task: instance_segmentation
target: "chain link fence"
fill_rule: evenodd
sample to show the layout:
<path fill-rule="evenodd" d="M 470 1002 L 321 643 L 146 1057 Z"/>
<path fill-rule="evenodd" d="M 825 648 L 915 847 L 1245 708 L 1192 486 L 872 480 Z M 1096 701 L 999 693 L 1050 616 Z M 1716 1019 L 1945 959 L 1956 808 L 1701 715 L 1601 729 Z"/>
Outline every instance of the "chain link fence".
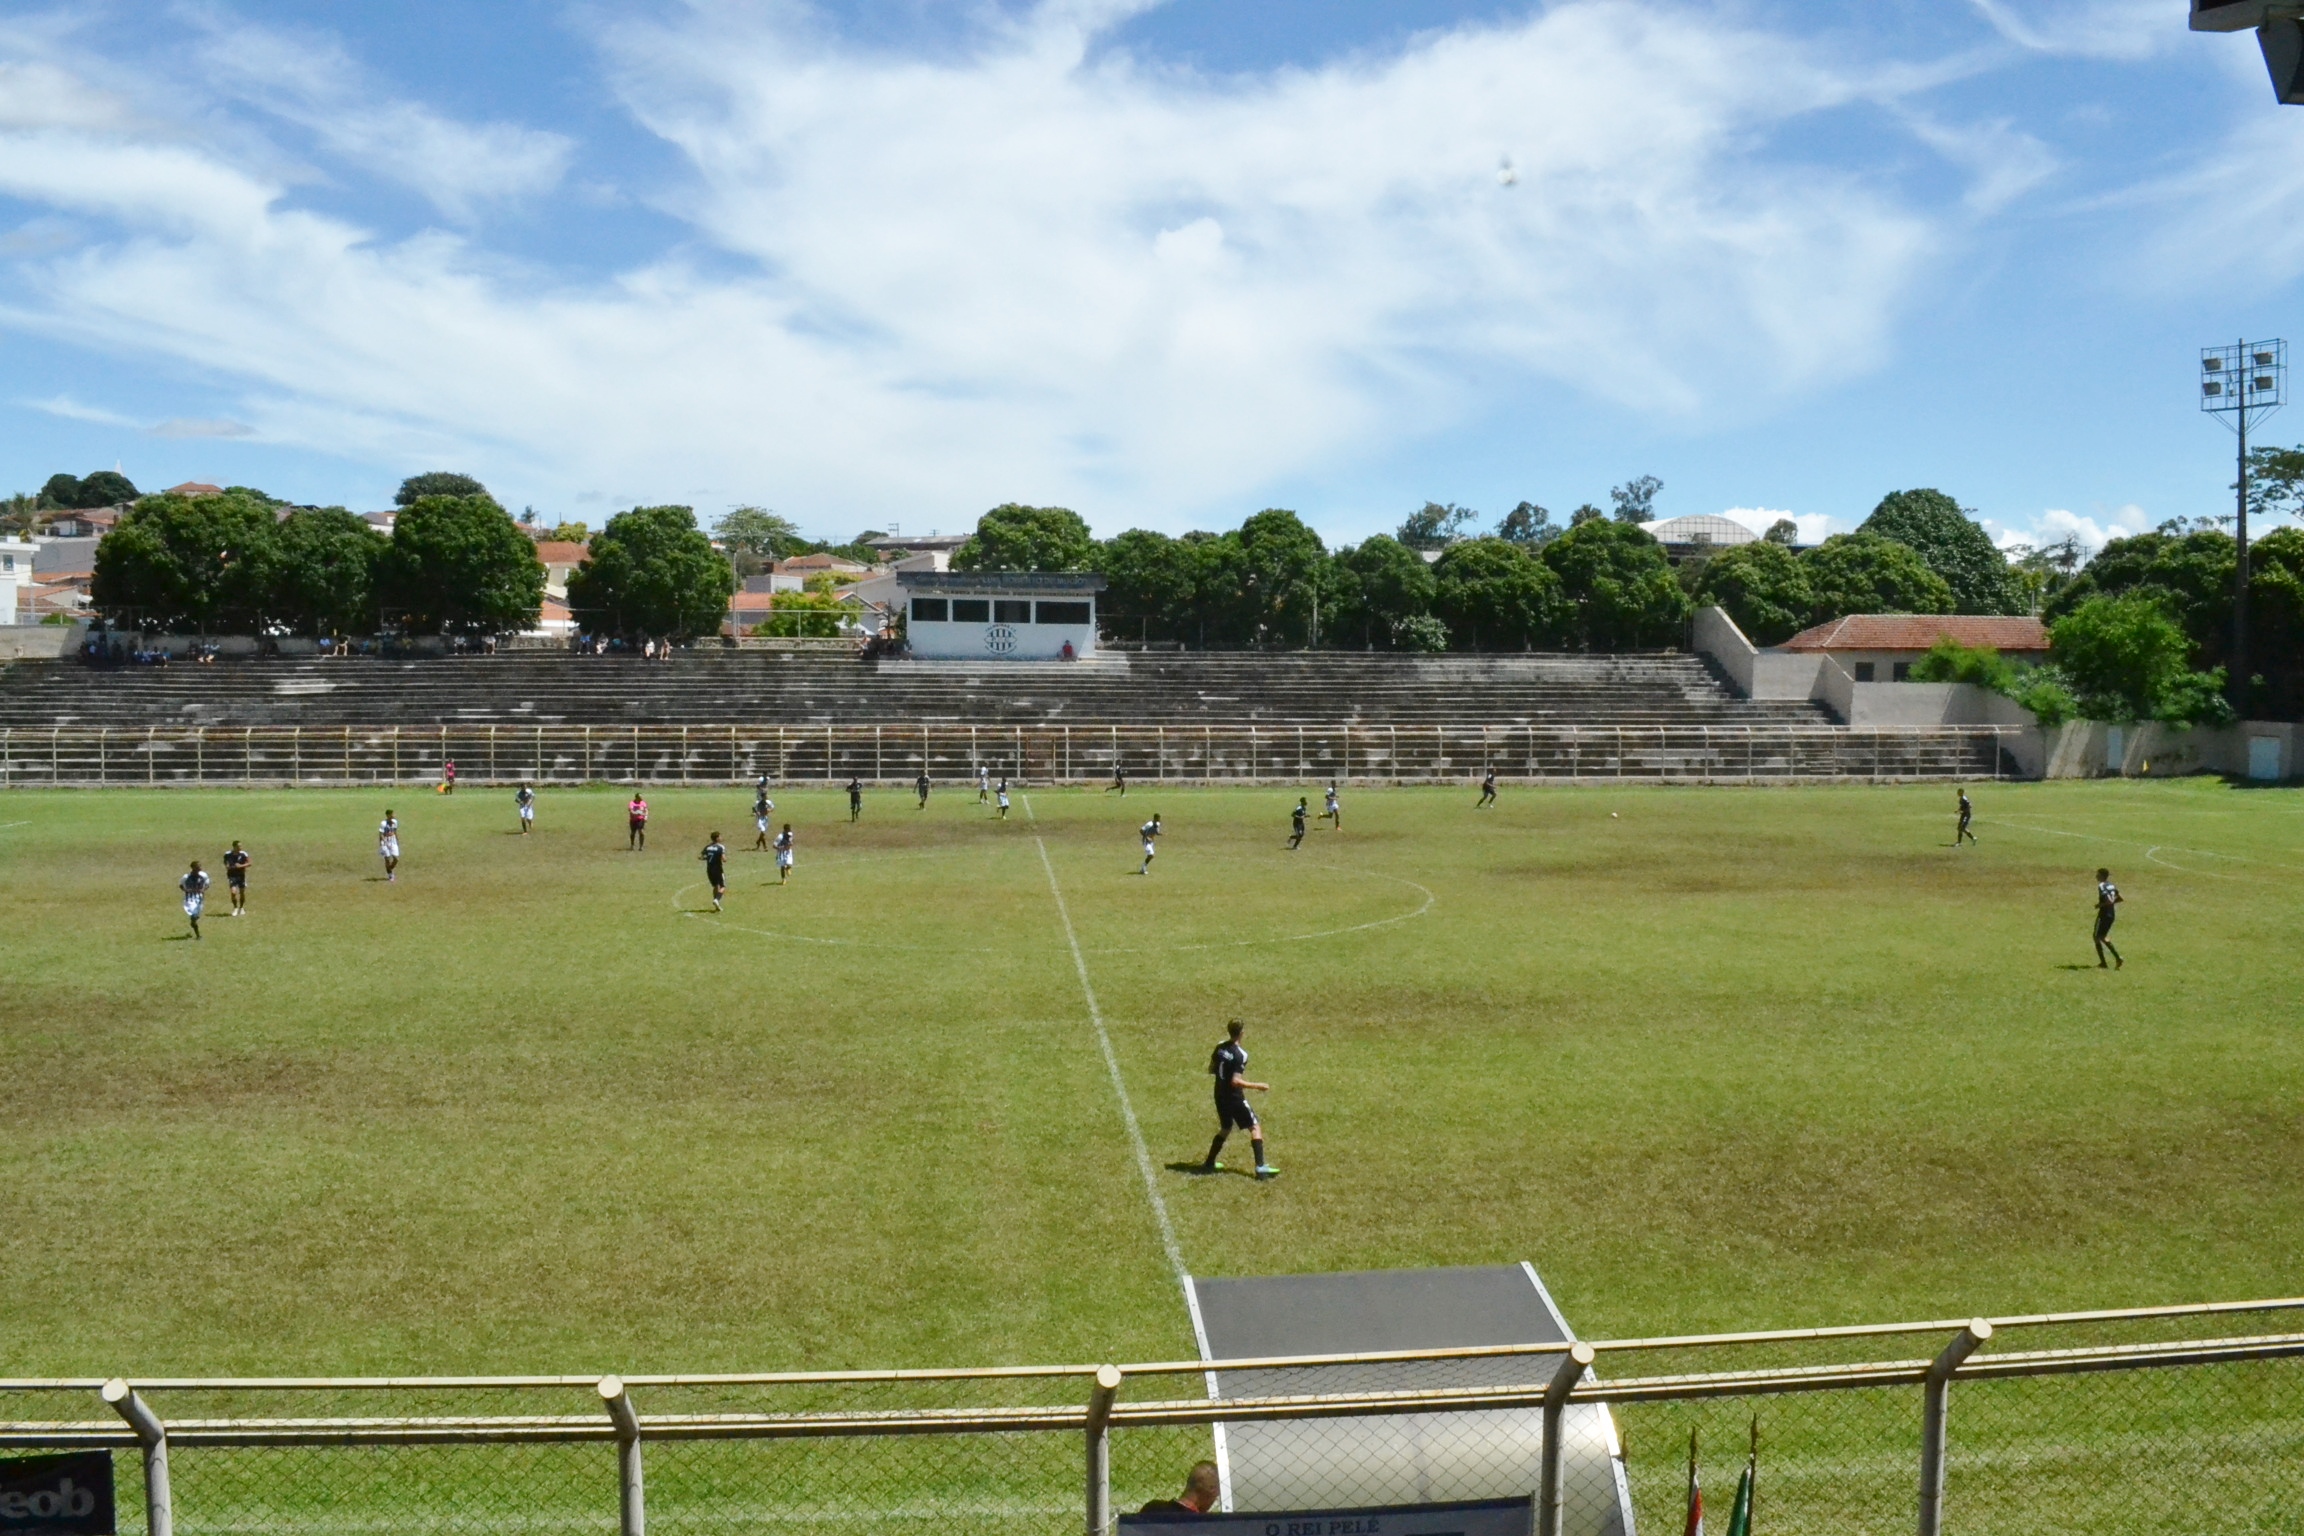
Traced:
<path fill-rule="evenodd" d="M 527 1532 L 840 1535 L 875 1530 L 979 1536 L 1097 1532 L 1146 1502 L 1175 1498 L 1194 1462 L 1217 1461 L 1232 1509 L 1277 1511 L 1532 1496 L 1539 1536 L 1619 1536 L 1680 1530 L 1694 1452 L 1710 1520 L 1722 1529 L 1748 1459 L 1755 1471 L 1755 1532 L 2191 1533 L 2288 1530 L 2304 1502 L 2304 1333 L 2282 1331 L 2304 1300 L 2251 1305 L 1577 1345 L 1222 1363 L 1223 1397 L 1207 1361 L 1018 1370 L 683 1377 L 282 1381 L 0 1381 L 0 1453 L 104 1448 L 113 1454 L 120 1530 L 138 1535 Z"/>
<path fill-rule="evenodd" d="M 1109 781 L 1117 772 L 1140 781 L 1472 781 L 1492 772 L 1512 781 L 1637 779 L 1701 783 L 1834 779 L 1886 781 L 2020 777 L 2012 727 L 1434 725 L 1206 726 L 739 725 L 619 726 L 474 724 L 431 726 L 0 727 L 0 786 L 351 785 L 435 782 L 453 761 L 464 783 L 714 783 L 836 781 L 908 783 L 920 772 L 946 784 L 972 782 L 977 769 L 1036 783 Z"/>

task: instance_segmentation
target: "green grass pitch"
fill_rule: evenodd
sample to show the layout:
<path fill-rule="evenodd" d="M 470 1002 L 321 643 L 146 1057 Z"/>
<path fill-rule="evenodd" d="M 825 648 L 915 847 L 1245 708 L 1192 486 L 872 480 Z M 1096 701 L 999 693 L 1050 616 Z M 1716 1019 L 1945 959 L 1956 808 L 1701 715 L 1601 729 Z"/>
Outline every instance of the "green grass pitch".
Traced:
<path fill-rule="evenodd" d="M 873 791 L 856 826 L 836 791 L 777 791 L 801 841 L 790 887 L 754 852 L 744 789 L 657 789 L 649 850 L 626 853 L 621 791 L 545 790 L 534 837 L 517 838 L 510 791 L 15 793 L 0 798 L 0 1265 L 10 1374 L 721 1370 L 1181 1357 L 1193 1344 L 1050 885 L 1059 887 L 1188 1267 L 1209 1276 L 1532 1259 L 1579 1330 L 1596 1337 L 2292 1293 L 2304 1229 L 2300 1016 L 2304 796 L 2197 782 L 1975 786 L 1981 846 L 1952 850 L 1952 788 L 1517 789 L 1478 813 L 1472 788 L 1346 789 L 1344 825 L 1284 851 L 1292 789 L 1026 790 L 1003 825 L 964 787 Z M 1205 1061 L 1228 1016 L 1244 1017 L 1280 1180 L 1187 1176 L 1212 1131 Z M 212 869 L 233 836 L 255 852 L 250 918 L 229 920 L 220 876 L 201 943 L 186 942 L 172 882 L 194 855 Z M 2122 884 L 2124 972 L 2098 972 L 2087 939 L 2097 864 Z M 729 910 L 713 918 L 695 854 L 715 826 L 732 847 Z M 373 827 L 388 803 L 405 822 L 401 881 L 381 884 Z M 1152 875 L 1138 879 L 1135 825 L 1157 809 L 1168 826 Z"/>

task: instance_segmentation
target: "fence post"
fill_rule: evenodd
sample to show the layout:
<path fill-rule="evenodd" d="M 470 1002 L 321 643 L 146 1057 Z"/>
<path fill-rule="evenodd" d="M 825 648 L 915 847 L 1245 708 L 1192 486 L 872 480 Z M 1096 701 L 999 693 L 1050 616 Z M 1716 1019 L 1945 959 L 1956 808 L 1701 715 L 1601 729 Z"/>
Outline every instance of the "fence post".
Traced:
<path fill-rule="evenodd" d="M 1124 1375 L 1116 1366 L 1108 1364 L 1097 1367 L 1086 1416 L 1086 1536 L 1108 1536 L 1112 1522 L 1109 1470 L 1110 1462 L 1109 1415 Z"/>
<path fill-rule="evenodd" d="M 125 1380 L 115 1378 L 104 1383 L 100 1397 L 130 1425 L 142 1448 L 149 1536 L 172 1536 L 172 1511 L 165 1426 Z"/>
<path fill-rule="evenodd" d="M 1563 1501 L 1561 1430 L 1569 1394 L 1597 1356 L 1589 1344 L 1578 1342 L 1569 1347 L 1547 1388 L 1542 1407 L 1542 1436 L 1538 1523 L 1539 1536 L 1559 1536 Z"/>
<path fill-rule="evenodd" d="M 1992 1324 L 1980 1319 L 1971 1322 L 1951 1340 L 1930 1367 L 1924 1382 L 1918 1527 L 1919 1536 L 1940 1536 L 1945 1478 L 1945 1460 L 1949 1383 L 1958 1366 L 1977 1348 L 1992 1337 Z"/>
<path fill-rule="evenodd" d="M 645 1507 L 643 1469 L 639 1421 L 624 1384 L 618 1376 L 610 1375 L 598 1381 L 597 1390 L 615 1427 L 618 1452 L 620 1507 L 619 1536 L 645 1536 Z"/>

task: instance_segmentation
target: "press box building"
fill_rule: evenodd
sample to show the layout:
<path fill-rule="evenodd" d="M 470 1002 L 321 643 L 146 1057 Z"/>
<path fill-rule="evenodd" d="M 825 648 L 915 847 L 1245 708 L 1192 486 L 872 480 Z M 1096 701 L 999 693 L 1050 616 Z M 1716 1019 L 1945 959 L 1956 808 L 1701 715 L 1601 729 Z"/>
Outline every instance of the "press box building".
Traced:
<path fill-rule="evenodd" d="M 1096 597 L 1107 585 L 1101 576 L 1089 573 L 979 573 L 915 570 L 895 573 L 906 602 L 907 638 L 912 656 L 923 659 L 1032 660 L 1082 659 L 1095 654 L 1097 632 Z"/>

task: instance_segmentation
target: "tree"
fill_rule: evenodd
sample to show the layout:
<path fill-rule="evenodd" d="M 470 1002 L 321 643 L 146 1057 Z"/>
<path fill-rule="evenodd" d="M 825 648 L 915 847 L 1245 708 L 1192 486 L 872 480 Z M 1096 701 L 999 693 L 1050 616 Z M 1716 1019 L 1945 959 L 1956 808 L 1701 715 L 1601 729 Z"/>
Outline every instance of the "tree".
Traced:
<path fill-rule="evenodd" d="M 279 523 L 267 554 L 264 576 L 265 607 L 268 618 L 300 635 L 367 633 L 377 620 L 376 577 L 390 542 L 363 519 L 340 507 L 299 509 Z"/>
<path fill-rule="evenodd" d="M 1413 550 L 1438 550 L 1447 547 L 1465 526 L 1476 520 L 1477 515 L 1471 509 L 1428 501 L 1400 525 L 1397 534 L 1398 542 Z"/>
<path fill-rule="evenodd" d="M 2093 718 L 2121 720 L 2160 719 L 2181 724 L 2230 719 L 2222 698 L 2224 669 L 2198 674 L 2189 665 L 2192 643 L 2162 600 L 2140 596 L 2088 598 L 2051 627 L 2051 649 L 2055 662 L 2070 680 L 2083 711 Z"/>
<path fill-rule="evenodd" d="M 992 508 L 980 520 L 975 534 L 953 554 L 953 569 L 968 571 L 1079 571 L 1088 569 L 1095 559 L 1096 545 L 1085 522 L 1076 512 L 1060 507 L 1032 507 L 1011 503 Z"/>
<path fill-rule="evenodd" d="M 2024 597 L 2028 613 L 2038 614 L 2044 604 L 2070 583 L 2084 563 L 2085 557 L 2076 537 L 2068 535 L 2061 539 L 2039 546 L 2015 543 L 2007 551 L 2012 576 Z"/>
<path fill-rule="evenodd" d="M 1258 643 L 1302 648 L 1313 643 L 1315 622 L 1323 596 L 1332 615 L 1337 605 L 1330 566 L 1321 538 L 1291 510 L 1267 508 L 1246 519 L 1237 536 L 1246 575 L 1244 592 L 1253 639 Z"/>
<path fill-rule="evenodd" d="M 1965 614 L 2017 614 L 2029 610 L 2020 582 L 2014 578 L 2007 560 L 1980 525 L 1948 495 L 1932 488 L 1890 492 L 1857 531 L 1892 539 L 1915 550 L 1953 592 L 1954 612 Z"/>
<path fill-rule="evenodd" d="M 1615 520 L 1620 522 L 1636 524 L 1654 520 L 1654 499 L 1663 487 L 1663 482 L 1655 476 L 1643 475 L 1623 485 L 1615 487 L 1610 492 Z"/>
<path fill-rule="evenodd" d="M 1772 523 L 1762 536 L 1767 542 L 1788 548 L 1796 545 L 1798 541 L 1798 530 L 1796 522 L 1790 518 L 1779 518 Z"/>
<path fill-rule="evenodd" d="M 259 625 L 276 526 L 270 507 L 242 495 L 229 493 L 205 497 L 157 496 L 141 499 L 98 544 L 91 590 L 92 604 L 112 622 L 207 633 L 254 633 Z"/>
<path fill-rule="evenodd" d="M 563 521 L 556 524 L 545 537 L 551 541 L 562 542 L 584 543 L 589 540 L 590 532 L 588 523 L 577 521 Z"/>
<path fill-rule="evenodd" d="M 1798 556 L 1806 570 L 1812 593 L 1811 623 L 1853 614 L 1886 613 L 1951 613 L 1956 605 L 1951 588 L 1912 547 L 1873 533 L 1835 535 Z"/>
<path fill-rule="evenodd" d="M 60 472 L 50 477 L 44 484 L 39 494 L 40 505 L 49 509 L 73 509 L 79 507 L 80 483 L 78 477 Z"/>
<path fill-rule="evenodd" d="M 721 517 L 714 526 L 714 532 L 730 555 L 741 553 L 763 560 L 785 558 L 806 542 L 791 520 L 769 509 L 748 505 L 736 507 Z"/>
<path fill-rule="evenodd" d="M 1377 535 L 1335 554 L 1337 600 L 1335 617 L 1322 625 L 1327 638 L 1334 642 L 1384 650 L 1400 643 L 1405 622 L 1429 615 L 1437 584 L 1431 567 L 1420 554 L 1387 535 Z"/>
<path fill-rule="evenodd" d="M 732 567 L 697 527 L 692 509 L 684 506 L 639 507 L 615 516 L 591 542 L 586 559 L 569 577 L 568 603 L 580 627 L 590 633 L 687 638 L 719 629 L 737 582 Z"/>
<path fill-rule="evenodd" d="M 500 505 L 483 495 L 421 497 L 400 511 L 378 573 L 379 605 L 413 633 L 491 634 L 525 630 L 536 624 L 546 578 L 533 541 L 522 532 Z"/>
<path fill-rule="evenodd" d="M 856 607 L 827 592 L 806 591 L 799 593 L 778 593 L 772 597 L 769 617 L 752 630 L 755 636 L 829 638 L 839 636 L 844 625 L 856 614 Z"/>
<path fill-rule="evenodd" d="M 2289 448 L 2259 447 L 2250 451 L 2248 458 L 2249 488 L 2248 506 L 2252 517 L 2266 518 L 2304 515 L 2304 445 Z"/>
<path fill-rule="evenodd" d="M 31 533 L 42 520 L 42 505 L 38 495 L 19 492 L 0 500 L 0 531 L 13 535 L 25 535 Z"/>
<path fill-rule="evenodd" d="M 1509 542 L 1532 547 L 1542 545 L 1559 536 L 1560 529 L 1551 525 L 1551 513 L 1542 506 L 1523 500 L 1501 519 L 1494 536 Z"/>
<path fill-rule="evenodd" d="M 130 504 L 139 498 L 137 487 L 122 473 L 100 470 L 82 478 L 78 486 L 78 498 L 70 504 L 77 509 L 93 509 Z"/>
<path fill-rule="evenodd" d="M 1560 631 L 1569 611 L 1559 576 L 1524 545 L 1492 537 L 1453 545 L 1435 566 L 1434 614 L 1447 625 L 1453 646 L 1469 650 L 1527 650 L 1549 642 Z"/>
<path fill-rule="evenodd" d="M 1649 533 L 1630 523 L 1609 521 L 1595 514 L 1544 547 L 1542 559 L 1558 576 L 1573 613 L 1567 636 L 1593 651 L 1656 647 L 1678 643 L 1692 605 L 1677 582 L 1661 546 Z"/>
<path fill-rule="evenodd" d="M 434 471 L 411 476 L 403 481 L 393 499 L 397 507 L 407 508 L 428 497 L 466 498 L 470 497 L 489 498 L 489 493 L 484 485 L 474 477 L 454 472 Z"/>
<path fill-rule="evenodd" d="M 1701 569 L 1694 596 L 1697 603 L 1719 605 L 1755 645 L 1778 645 L 1808 625 L 1816 604 L 1807 566 L 1786 546 L 1766 539 L 1731 547 L 1711 557 Z"/>
<path fill-rule="evenodd" d="M 1607 515 L 1598 507 L 1588 502 L 1579 505 L 1570 515 L 1570 528 L 1604 519 Z"/>
<path fill-rule="evenodd" d="M 1190 625 L 1189 615 L 1196 597 L 1196 561 L 1189 546 L 1155 530 L 1129 530 L 1101 546 L 1095 564 L 1108 583 L 1099 606 L 1101 619 L 1116 633 L 1141 639 L 1183 639 Z"/>
<path fill-rule="evenodd" d="M 2059 667 L 2017 666 L 1989 647 L 1969 648 L 1945 636 L 1913 664 L 1911 675 L 1914 681 L 1965 683 L 2008 697 L 2032 712 L 2042 726 L 2057 726 L 2077 713 L 2078 707 Z"/>

